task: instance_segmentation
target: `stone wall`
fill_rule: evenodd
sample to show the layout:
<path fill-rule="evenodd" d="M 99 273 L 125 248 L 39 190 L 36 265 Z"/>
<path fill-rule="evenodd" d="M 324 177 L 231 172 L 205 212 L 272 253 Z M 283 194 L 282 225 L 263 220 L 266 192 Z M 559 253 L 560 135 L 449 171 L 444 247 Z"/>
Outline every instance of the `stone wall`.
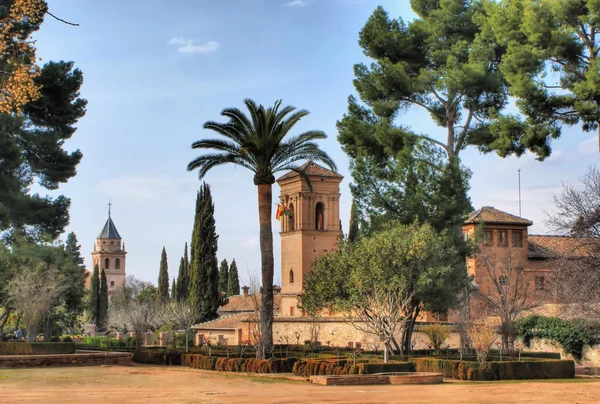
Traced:
<path fill-rule="evenodd" d="M 0 356 L 0 368 L 17 368 L 40 367 L 86 366 L 115 365 L 130 366 L 132 362 L 133 353 L 123 353 L 111 352 L 107 357 L 106 353 L 86 353 L 59 355 L 26 355 Z"/>
<path fill-rule="evenodd" d="M 570 359 L 582 364 L 596 366 L 600 366 L 600 345 L 592 345 L 594 346 L 584 345 L 582 351 L 582 355 L 580 359 L 572 357 L 574 355 L 566 355 L 559 343 L 543 339 L 532 339 L 530 342 L 530 347 L 523 352 L 551 352 L 560 353 L 562 359 Z"/>

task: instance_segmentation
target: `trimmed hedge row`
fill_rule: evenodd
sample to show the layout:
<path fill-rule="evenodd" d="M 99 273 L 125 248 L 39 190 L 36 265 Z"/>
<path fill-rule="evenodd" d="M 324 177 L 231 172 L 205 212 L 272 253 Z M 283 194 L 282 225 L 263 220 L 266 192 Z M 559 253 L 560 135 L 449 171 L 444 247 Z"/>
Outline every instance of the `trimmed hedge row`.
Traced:
<path fill-rule="evenodd" d="M 527 379 L 552 379 L 575 378 L 575 366 L 573 361 L 567 360 L 530 360 L 518 362 L 489 362 L 481 369 L 477 362 L 454 360 L 450 360 L 435 358 L 413 358 L 409 361 L 414 364 L 415 371 L 420 372 L 438 372 L 443 374 L 443 377 L 464 380 L 504 380 Z"/>
<path fill-rule="evenodd" d="M 134 352 L 133 361 L 139 363 L 151 364 L 164 365 L 181 365 L 181 353 L 177 351 L 164 351 L 166 352 L 158 351 L 143 350 L 139 350 Z"/>
<path fill-rule="evenodd" d="M 353 362 L 348 360 L 317 360 L 303 360 L 295 362 L 292 372 L 296 375 L 306 377 L 318 375 L 340 375 L 363 374 L 371 374 L 389 372 L 408 372 L 412 371 L 412 366 L 409 362 L 395 363 L 361 363 L 353 364 Z"/>
<path fill-rule="evenodd" d="M 31 343 L 19 341 L 17 342 L 6 342 L 0 343 L 0 355 L 37 355 L 60 354 L 71 354 L 75 353 L 75 345 L 71 342 L 49 342 Z"/>
<path fill-rule="evenodd" d="M 287 373 L 292 371 L 296 358 L 280 359 L 276 358 L 270 359 L 236 358 L 231 358 L 201 355 L 197 354 L 185 354 L 181 356 L 181 364 L 193 368 L 207 370 L 237 372 L 262 373 Z"/>

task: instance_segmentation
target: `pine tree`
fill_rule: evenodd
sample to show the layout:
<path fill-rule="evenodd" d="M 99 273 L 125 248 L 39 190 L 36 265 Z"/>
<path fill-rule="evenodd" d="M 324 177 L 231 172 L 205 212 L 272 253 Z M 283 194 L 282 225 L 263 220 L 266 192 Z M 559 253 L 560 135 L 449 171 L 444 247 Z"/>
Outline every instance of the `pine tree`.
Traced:
<path fill-rule="evenodd" d="M 177 281 L 177 299 L 180 301 L 185 301 L 189 296 L 189 267 L 188 250 L 188 246 L 187 241 L 185 244 L 184 255 L 181 260 L 179 270 Z"/>
<path fill-rule="evenodd" d="M 229 274 L 227 290 L 227 297 L 231 296 L 240 295 L 239 277 L 238 272 L 237 265 L 234 258 L 231 264 L 229 270 Z"/>
<path fill-rule="evenodd" d="M 191 249 L 191 262 L 189 274 L 189 297 L 193 305 L 201 308 L 199 320 L 204 321 L 214 318 L 219 305 L 219 280 L 217 254 L 217 237 L 214 215 L 214 206 L 209 186 L 204 182 L 197 195 L 195 218 Z"/>
<path fill-rule="evenodd" d="M 157 294 L 156 298 L 159 305 L 164 305 L 168 303 L 169 299 L 169 282 L 168 267 L 167 256 L 165 247 L 163 247 L 161 255 L 160 267 L 159 272 Z"/>
<path fill-rule="evenodd" d="M 358 237 L 359 227 L 357 207 L 355 201 L 353 200 L 351 207 L 350 220 L 349 224 L 348 241 L 351 242 L 355 242 Z"/>
<path fill-rule="evenodd" d="M 227 291 L 229 272 L 229 267 L 228 263 L 226 259 L 223 259 L 220 265 L 219 274 L 219 292 L 221 293 L 225 293 L 225 295 Z"/>
<path fill-rule="evenodd" d="M 99 297 L 100 291 L 99 268 L 97 264 L 96 264 L 91 275 L 90 288 L 90 305 L 89 310 L 91 323 L 95 324 L 97 327 L 101 319 Z"/>
<path fill-rule="evenodd" d="M 96 325 L 100 329 L 105 329 L 106 323 L 108 316 L 108 288 L 106 275 L 104 269 L 102 269 L 100 275 L 100 285 L 98 299 L 98 321 Z"/>
<path fill-rule="evenodd" d="M 62 323 L 72 327 L 76 325 L 78 319 L 85 309 L 85 305 L 83 303 L 86 292 L 85 284 L 86 276 L 86 271 L 83 258 L 80 251 L 81 246 L 79 245 L 75 233 L 72 232 L 67 235 L 64 250 L 67 255 L 71 260 L 71 265 L 65 265 L 60 269 L 63 275 L 68 281 L 68 290 L 63 294 L 64 300 L 64 307 L 65 311 L 61 317 Z"/>
<path fill-rule="evenodd" d="M 177 300 L 177 288 L 176 281 L 175 277 L 173 277 L 172 282 L 170 300 L 172 302 L 176 302 Z"/>

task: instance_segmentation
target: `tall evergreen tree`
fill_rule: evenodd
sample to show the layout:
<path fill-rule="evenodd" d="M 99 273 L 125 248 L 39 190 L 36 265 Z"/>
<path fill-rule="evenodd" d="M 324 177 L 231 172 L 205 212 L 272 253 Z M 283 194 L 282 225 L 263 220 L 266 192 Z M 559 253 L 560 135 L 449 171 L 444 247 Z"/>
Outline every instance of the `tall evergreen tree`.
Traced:
<path fill-rule="evenodd" d="M 357 211 L 356 202 L 353 200 L 351 207 L 349 226 L 348 239 L 349 242 L 354 242 L 358 239 L 359 225 L 359 220 Z"/>
<path fill-rule="evenodd" d="M 160 267 L 159 272 L 157 294 L 156 298 L 159 305 L 164 305 L 168 303 L 169 299 L 169 280 L 168 269 L 167 254 L 164 245 L 161 254 Z"/>
<path fill-rule="evenodd" d="M 185 244 L 184 255 L 181 260 L 179 270 L 177 281 L 177 299 L 180 301 L 184 301 L 188 299 L 189 295 L 189 265 L 188 250 L 188 246 L 187 241 Z"/>
<path fill-rule="evenodd" d="M 85 295 L 85 286 L 86 272 L 83 258 L 80 251 L 81 247 L 78 243 L 75 233 L 72 232 L 67 235 L 64 250 L 71 263 L 61 267 L 61 271 L 64 275 L 66 280 L 68 280 L 68 288 L 63 295 L 64 301 L 64 311 L 61 316 L 60 320 L 64 325 L 72 328 L 76 323 L 78 318 L 83 312 L 85 308 L 83 302 Z"/>
<path fill-rule="evenodd" d="M 214 318 L 220 302 L 219 293 L 219 280 L 217 254 L 217 241 L 216 226 L 214 216 L 214 207 L 210 187 L 204 182 L 197 194 L 196 211 L 191 248 L 191 262 L 189 274 L 190 283 L 189 292 L 189 298 L 194 306 L 201 307 L 199 320 L 204 321 Z"/>
<path fill-rule="evenodd" d="M 98 327 L 102 318 L 101 319 L 100 302 L 100 281 L 99 268 L 97 264 L 96 264 L 91 275 L 90 286 L 90 304 L 89 308 L 90 318 L 91 322 Z"/>
<path fill-rule="evenodd" d="M 106 322 L 108 318 L 108 309 L 109 305 L 108 296 L 108 287 L 106 275 L 104 269 L 102 269 L 100 274 L 100 278 L 99 303 L 99 326 L 104 330 L 106 326 Z"/>
<path fill-rule="evenodd" d="M 173 277 L 172 282 L 170 300 L 171 302 L 175 302 L 178 301 L 177 296 L 177 288 L 176 281 L 175 277 Z"/>
<path fill-rule="evenodd" d="M 229 267 L 228 263 L 226 259 L 223 259 L 220 265 L 219 274 L 219 292 L 222 293 L 226 294 L 227 292 L 228 281 L 229 275 Z"/>
<path fill-rule="evenodd" d="M 235 259 L 233 259 L 229 269 L 229 273 L 227 291 L 227 297 L 239 295 L 240 291 L 239 278 L 237 266 Z"/>

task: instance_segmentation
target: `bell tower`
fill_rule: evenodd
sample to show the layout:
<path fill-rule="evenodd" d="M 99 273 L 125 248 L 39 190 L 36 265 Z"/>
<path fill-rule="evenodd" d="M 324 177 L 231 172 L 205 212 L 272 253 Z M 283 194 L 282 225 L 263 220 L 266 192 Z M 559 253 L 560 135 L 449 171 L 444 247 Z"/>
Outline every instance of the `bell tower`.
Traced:
<path fill-rule="evenodd" d="M 309 161 L 301 166 L 300 170 L 310 179 L 312 190 L 298 172 L 292 171 L 280 177 L 277 181 L 281 188 L 280 201 L 287 209 L 289 213 L 281 217 L 281 311 L 281 315 L 286 317 L 303 316 L 298 306 L 298 295 L 302 293 L 304 278 L 311 270 L 312 264 L 317 257 L 326 252 L 334 249 L 341 234 L 339 212 L 340 183 L 344 177 L 332 171 Z"/>
<path fill-rule="evenodd" d="M 121 238 L 111 217 L 111 209 L 112 203 L 109 202 L 108 218 L 96 240 L 92 254 L 92 260 L 93 266 L 98 265 L 99 270 L 104 269 L 107 279 L 108 293 L 109 299 L 118 294 L 125 283 L 126 275 L 126 256 L 125 245 Z"/>

